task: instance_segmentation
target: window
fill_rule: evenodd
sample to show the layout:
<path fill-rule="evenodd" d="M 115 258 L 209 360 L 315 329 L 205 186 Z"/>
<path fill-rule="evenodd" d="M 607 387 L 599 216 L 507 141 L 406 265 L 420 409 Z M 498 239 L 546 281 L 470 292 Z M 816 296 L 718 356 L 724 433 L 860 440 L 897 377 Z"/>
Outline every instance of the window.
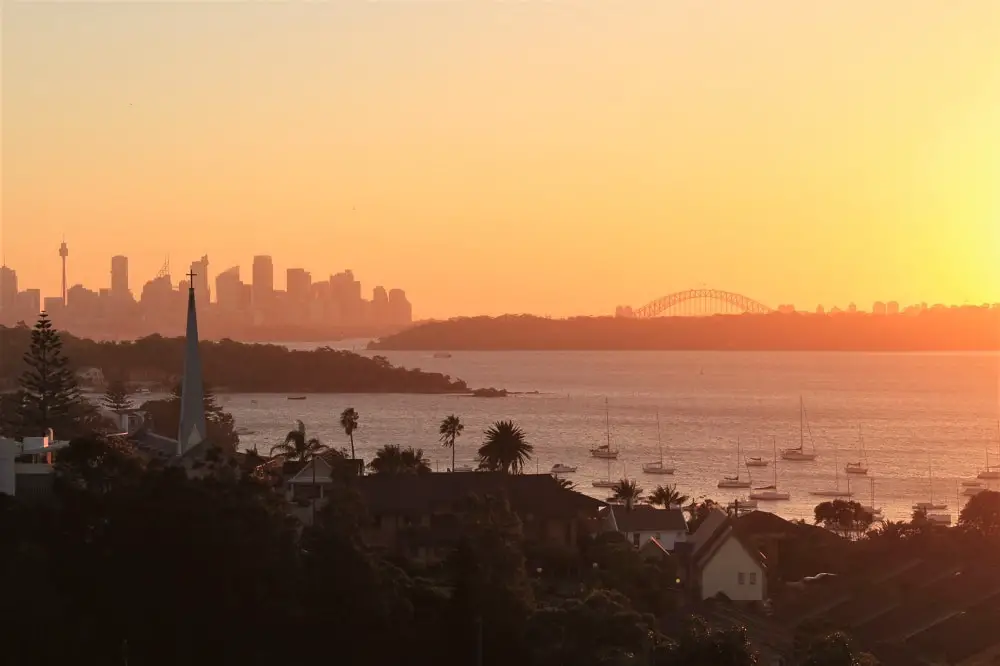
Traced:
<path fill-rule="evenodd" d="M 745 583 L 745 577 L 746 577 L 745 573 L 741 572 L 740 571 L 737 575 L 737 581 L 739 585 L 744 585 Z"/>
<path fill-rule="evenodd" d="M 635 532 L 634 534 L 633 532 L 633 540 L 634 546 L 639 547 L 640 545 L 640 536 L 641 536 L 639 532 Z"/>
<path fill-rule="evenodd" d="M 749 574 L 749 584 L 752 585 L 756 585 L 757 583 L 757 575 L 754 571 Z"/>

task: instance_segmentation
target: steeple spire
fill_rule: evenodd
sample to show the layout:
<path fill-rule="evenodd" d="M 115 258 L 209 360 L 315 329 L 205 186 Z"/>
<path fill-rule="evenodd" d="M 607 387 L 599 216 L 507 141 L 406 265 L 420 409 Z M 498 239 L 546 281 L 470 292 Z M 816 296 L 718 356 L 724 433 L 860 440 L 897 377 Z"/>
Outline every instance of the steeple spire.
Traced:
<path fill-rule="evenodd" d="M 194 282 L 195 273 L 192 271 L 189 275 L 190 282 L 189 286 L 184 371 L 181 390 L 181 406 L 177 455 L 183 455 L 188 451 L 206 440 L 207 430 L 204 409 L 204 393 L 202 371 L 200 357 Z"/>

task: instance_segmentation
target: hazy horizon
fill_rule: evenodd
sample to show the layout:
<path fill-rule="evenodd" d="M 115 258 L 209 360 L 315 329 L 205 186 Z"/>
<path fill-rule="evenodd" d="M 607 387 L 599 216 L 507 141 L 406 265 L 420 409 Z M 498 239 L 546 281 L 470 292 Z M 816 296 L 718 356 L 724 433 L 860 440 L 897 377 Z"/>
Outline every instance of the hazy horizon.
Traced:
<path fill-rule="evenodd" d="M 617 4 L 581 0 L 561 3 L 354 3 L 299 4 L 3 3 L 3 256 L 22 284 L 55 296 L 60 286 L 58 247 L 64 235 L 70 248 L 70 284 L 108 285 L 111 255 L 130 256 L 130 286 L 136 295 L 170 255 L 176 281 L 199 256 L 209 255 L 212 276 L 236 264 L 249 280 L 253 254 L 272 254 L 279 289 L 287 267 L 306 268 L 316 280 L 350 267 L 369 293 L 375 285 L 404 288 L 419 319 L 526 312 L 541 315 L 612 314 L 616 305 L 640 306 L 665 294 L 703 285 L 744 294 L 769 305 L 869 307 L 874 300 L 958 304 L 1000 301 L 1000 48 L 1000 2 L 982 0 L 950 5 L 924 0 L 817 4 L 772 0 L 751 4 L 646 1 Z"/>

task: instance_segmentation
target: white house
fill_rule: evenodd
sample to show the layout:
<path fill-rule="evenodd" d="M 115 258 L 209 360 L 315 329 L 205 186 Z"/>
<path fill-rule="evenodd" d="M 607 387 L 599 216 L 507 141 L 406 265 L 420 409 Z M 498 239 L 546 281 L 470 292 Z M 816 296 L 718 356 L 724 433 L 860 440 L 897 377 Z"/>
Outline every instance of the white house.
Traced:
<path fill-rule="evenodd" d="M 734 522 L 721 512 L 715 509 L 691 537 L 691 549 L 688 573 L 697 588 L 701 599 L 707 599 L 722 593 L 732 601 L 764 601 L 767 597 L 766 563 L 762 554 L 739 537 L 734 530 Z"/>
<path fill-rule="evenodd" d="M 622 505 L 608 505 L 606 520 L 607 529 L 621 533 L 635 548 L 640 548 L 653 538 L 666 550 L 673 551 L 675 544 L 687 540 L 687 527 L 683 512 L 678 508 L 662 509 L 647 505 L 636 505 L 629 509 Z"/>
<path fill-rule="evenodd" d="M 26 437 L 23 442 L 0 437 L 0 493 L 20 497 L 44 496 L 51 490 L 53 469 L 52 464 L 52 453 L 69 445 L 69 441 L 55 440 L 51 430 L 46 437 Z"/>

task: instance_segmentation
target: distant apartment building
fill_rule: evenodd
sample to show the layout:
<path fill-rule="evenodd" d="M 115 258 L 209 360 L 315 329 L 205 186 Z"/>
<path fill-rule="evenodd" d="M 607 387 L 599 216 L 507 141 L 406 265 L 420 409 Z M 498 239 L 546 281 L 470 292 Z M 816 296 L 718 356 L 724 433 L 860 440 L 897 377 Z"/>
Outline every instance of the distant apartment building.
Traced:
<path fill-rule="evenodd" d="M 193 275 L 193 284 L 197 301 L 207 305 L 210 301 L 211 294 L 209 276 L 209 260 L 207 256 L 202 256 L 200 260 L 191 263 L 190 270 Z"/>
<path fill-rule="evenodd" d="M 16 271 L 4 265 L 0 267 L 0 312 L 9 311 L 13 311 L 16 307 L 18 291 L 18 280 Z"/>
<path fill-rule="evenodd" d="M 252 273 L 253 304 L 255 308 L 265 308 L 269 306 L 273 298 L 274 286 L 274 270 L 272 258 L 266 255 L 254 256 L 253 262 Z"/>
<path fill-rule="evenodd" d="M 890 301 L 886 306 L 886 314 L 891 315 L 898 315 L 900 312 L 900 307 L 899 303 L 894 301 Z"/>
<path fill-rule="evenodd" d="M 286 293 L 289 300 L 294 303 L 306 303 L 311 297 L 312 278 L 309 272 L 300 268 L 291 268 L 286 270 Z"/>
<path fill-rule="evenodd" d="M 112 257 L 111 262 L 111 292 L 112 296 L 121 298 L 129 295 L 129 259 L 125 256 L 120 255 Z"/>
<path fill-rule="evenodd" d="M 872 314 L 876 315 L 883 316 L 887 314 L 887 307 L 885 303 L 878 301 L 873 304 Z"/>
<path fill-rule="evenodd" d="M 240 266 L 234 266 L 218 274 L 215 281 L 216 287 L 216 301 L 219 309 L 230 312 L 245 309 L 244 296 L 245 296 L 244 287 L 240 277 Z"/>

